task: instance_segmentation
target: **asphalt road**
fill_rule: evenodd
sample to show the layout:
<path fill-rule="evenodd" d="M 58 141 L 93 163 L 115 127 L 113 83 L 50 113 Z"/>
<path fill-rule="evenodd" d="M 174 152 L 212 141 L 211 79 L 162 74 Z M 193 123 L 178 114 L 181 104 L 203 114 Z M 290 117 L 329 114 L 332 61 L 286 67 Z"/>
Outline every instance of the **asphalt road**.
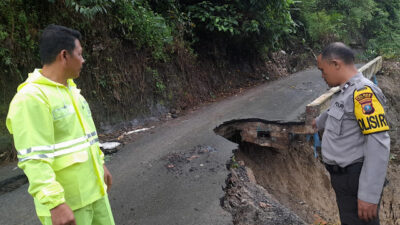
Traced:
<path fill-rule="evenodd" d="M 261 118 L 267 120 L 299 121 L 305 110 L 305 106 L 325 91 L 327 87 L 322 79 L 319 71 L 315 69 L 299 72 L 289 77 L 262 85 L 235 96 L 230 97 L 219 102 L 204 105 L 199 109 L 184 116 L 167 122 L 145 134 L 136 141 L 126 146 L 111 158 L 106 164 L 113 175 L 114 182 L 109 195 L 115 218 L 116 224 L 123 225 L 220 225 L 232 224 L 232 217 L 220 207 L 220 198 L 224 195 L 222 187 L 228 174 L 225 165 L 236 145 L 213 133 L 215 127 L 226 121 L 236 119 Z M 27 193 L 27 184 L 12 192 L 0 195 L 0 225 L 6 225 L 39 224 L 34 212 L 32 199 Z"/>

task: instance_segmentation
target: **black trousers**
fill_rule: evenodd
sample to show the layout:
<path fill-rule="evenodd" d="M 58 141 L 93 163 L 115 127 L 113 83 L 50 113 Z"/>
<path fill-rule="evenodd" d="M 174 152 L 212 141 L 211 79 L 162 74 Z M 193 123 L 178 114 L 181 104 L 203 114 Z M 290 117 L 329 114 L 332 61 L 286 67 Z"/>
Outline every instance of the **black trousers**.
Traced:
<path fill-rule="evenodd" d="M 357 203 L 358 199 L 357 192 L 358 194 L 359 179 L 362 167 L 362 163 L 356 163 L 344 168 L 340 168 L 333 166 L 325 165 L 330 174 L 331 178 L 331 183 L 334 190 L 336 194 L 336 199 L 339 210 L 340 218 L 342 225 L 379 225 L 379 216 L 374 220 L 369 222 L 365 222 L 359 219 L 358 214 L 358 207 Z M 378 213 L 379 211 L 379 204 L 378 206 Z"/>

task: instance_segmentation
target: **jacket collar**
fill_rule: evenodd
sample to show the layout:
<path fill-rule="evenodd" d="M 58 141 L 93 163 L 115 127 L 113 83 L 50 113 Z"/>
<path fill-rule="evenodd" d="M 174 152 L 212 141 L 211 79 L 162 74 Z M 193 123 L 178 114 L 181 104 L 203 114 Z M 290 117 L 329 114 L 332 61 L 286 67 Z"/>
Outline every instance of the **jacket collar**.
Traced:
<path fill-rule="evenodd" d="M 33 72 L 28 74 L 28 77 L 25 82 L 19 85 L 17 90 L 19 91 L 21 89 L 26 85 L 30 83 L 34 83 L 39 84 L 52 86 L 65 87 L 64 85 L 53 81 L 43 76 L 41 72 L 43 70 L 41 69 L 35 69 Z M 72 79 L 68 79 L 67 82 L 70 87 L 76 87 L 76 85 Z"/>

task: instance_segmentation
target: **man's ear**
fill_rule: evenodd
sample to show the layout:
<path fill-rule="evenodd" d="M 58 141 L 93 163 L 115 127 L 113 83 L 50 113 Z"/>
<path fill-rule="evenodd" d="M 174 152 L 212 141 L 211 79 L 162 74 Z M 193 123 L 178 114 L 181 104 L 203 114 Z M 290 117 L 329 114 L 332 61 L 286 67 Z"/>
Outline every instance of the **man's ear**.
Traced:
<path fill-rule="evenodd" d="M 343 62 L 340 60 L 334 59 L 333 58 L 332 63 L 336 69 L 337 70 L 339 70 L 341 67 Z"/>
<path fill-rule="evenodd" d="M 61 53 L 62 56 L 65 60 L 67 57 L 67 51 L 66 50 L 62 50 Z"/>
<path fill-rule="evenodd" d="M 66 50 L 62 50 L 59 54 L 58 56 L 60 60 L 62 63 L 66 63 L 66 62 L 68 55 L 68 54 Z"/>

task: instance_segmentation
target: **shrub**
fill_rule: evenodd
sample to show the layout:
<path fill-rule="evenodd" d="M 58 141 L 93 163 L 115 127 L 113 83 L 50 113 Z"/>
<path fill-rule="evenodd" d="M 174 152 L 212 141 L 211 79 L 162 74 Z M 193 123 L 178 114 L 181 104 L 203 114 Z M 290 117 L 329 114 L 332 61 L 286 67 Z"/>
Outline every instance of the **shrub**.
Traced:
<path fill-rule="evenodd" d="M 199 46 L 208 46 L 201 43 L 208 42 L 206 43 L 215 42 L 212 48 L 229 49 L 237 49 L 231 53 L 235 55 L 240 51 L 243 55 L 250 54 L 260 55 L 271 49 L 275 49 L 279 47 L 283 44 L 284 37 L 294 30 L 294 24 L 291 18 L 290 11 L 290 6 L 293 2 L 290 0 L 244 0 L 227 1 L 191 1 L 191 3 L 180 3 L 185 5 L 189 16 L 196 26 L 194 31 L 197 38 L 195 41 L 200 42 Z"/>
<path fill-rule="evenodd" d="M 115 14 L 119 24 L 115 25 L 115 28 L 122 33 L 124 39 L 132 41 L 140 48 L 143 47 L 151 48 L 153 57 L 156 59 L 165 61 L 167 59 L 166 48 L 167 45 L 172 43 L 173 37 L 171 33 L 171 29 L 167 24 L 164 18 L 160 15 L 152 11 L 150 7 L 144 2 L 135 2 L 128 0 L 116 0 Z"/>
<path fill-rule="evenodd" d="M 304 1 L 299 4 L 300 14 L 295 17 L 297 24 L 303 25 L 306 31 L 306 39 L 309 39 L 312 45 L 325 44 L 332 41 L 342 41 L 348 44 L 361 46 L 367 49 L 366 56 L 371 57 L 381 54 L 387 57 L 395 57 L 400 55 L 400 49 L 399 45 L 400 41 L 400 0 L 312 0 Z"/>

